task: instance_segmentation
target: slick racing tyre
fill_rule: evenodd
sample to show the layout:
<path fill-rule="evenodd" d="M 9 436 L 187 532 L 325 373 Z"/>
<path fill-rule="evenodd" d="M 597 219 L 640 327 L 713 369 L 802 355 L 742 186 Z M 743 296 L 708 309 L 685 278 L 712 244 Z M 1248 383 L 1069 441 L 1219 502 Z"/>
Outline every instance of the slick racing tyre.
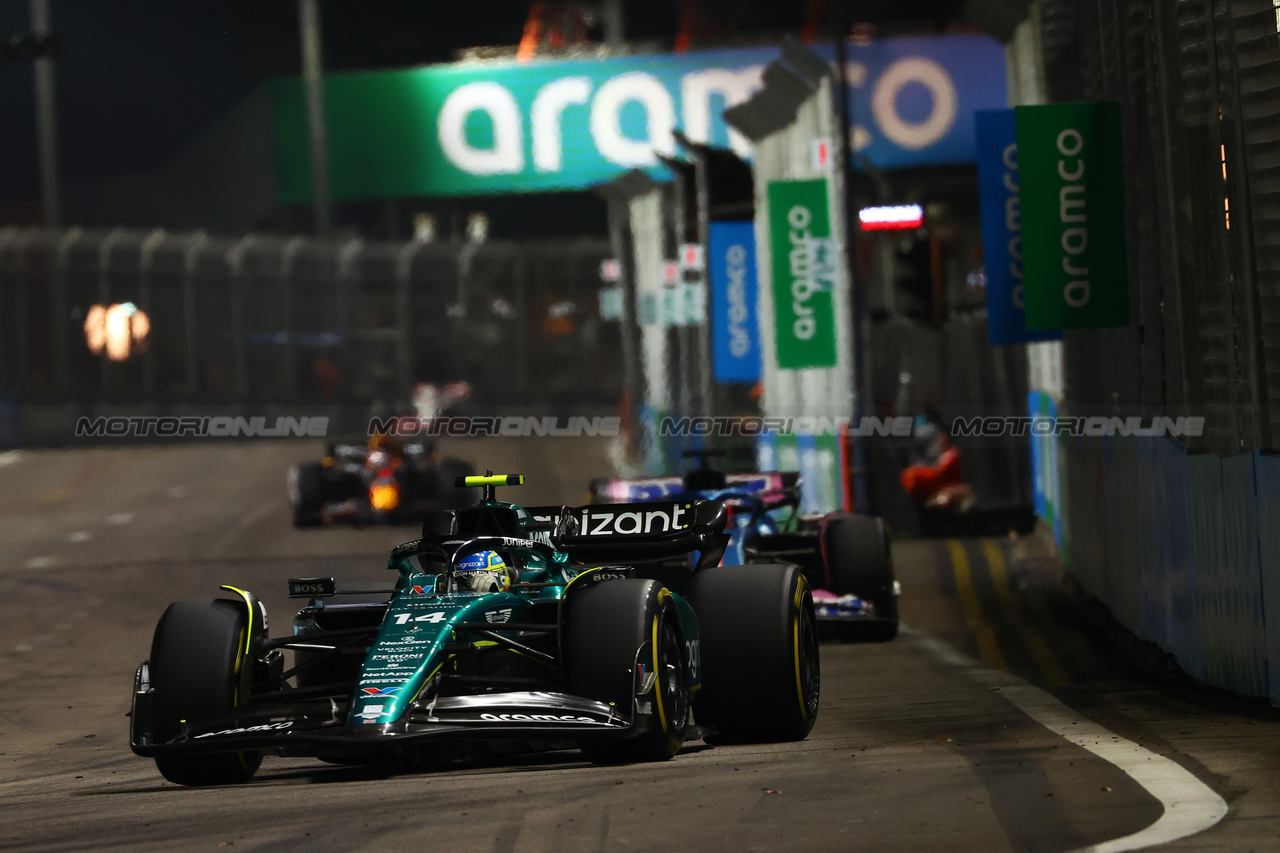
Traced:
<path fill-rule="evenodd" d="M 655 761 L 670 759 L 682 748 L 689 715 L 689 675 L 686 664 L 684 639 L 671 591 L 654 580 L 625 579 L 591 583 L 587 588 L 570 593 L 562 643 L 566 687 L 571 694 L 607 702 L 629 717 L 634 713 L 636 655 L 641 652 L 645 672 L 658 674 L 651 697 L 653 709 L 649 728 L 637 736 L 621 741 L 589 741 L 583 745 L 584 754 L 596 762 Z"/>
<path fill-rule="evenodd" d="M 150 658 L 150 678 L 154 692 L 152 725 L 155 742 L 165 743 L 180 734 L 180 721 L 192 720 L 232 710 L 238 703 L 238 671 L 243 662 L 247 621 L 243 605 L 227 600 L 205 601 L 182 601 L 171 604 L 162 616 L 155 631 Z M 252 778 L 262 761 L 262 753 L 255 750 L 228 753 L 160 756 L 155 759 L 160 773 L 170 782 L 193 786 L 243 783 Z"/>
<path fill-rule="evenodd" d="M 820 689 L 820 667 L 816 620 L 810 587 L 802 571 L 794 566 L 755 564 L 742 566 L 712 567 L 695 572 L 688 593 L 698 618 L 703 681 L 694 706 L 696 723 L 716 729 L 722 740 L 744 742 L 790 741 L 806 738 L 816 719 Z"/>
<path fill-rule="evenodd" d="M 293 526 L 298 527 L 318 526 L 322 521 L 321 514 L 324 502 L 322 474 L 322 467 L 318 462 L 296 466 L 290 469 L 288 477 L 288 486 Z"/>
<path fill-rule="evenodd" d="M 820 532 L 826 587 L 829 591 L 838 595 L 852 594 L 872 603 L 879 618 L 876 623 L 849 624 L 853 638 L 886 641 L 894 638 L 898 631 L 898 606 L 895 579 L 888 537 L 882 520 L 873 516 L 834 512 L 825 519 Z"/>

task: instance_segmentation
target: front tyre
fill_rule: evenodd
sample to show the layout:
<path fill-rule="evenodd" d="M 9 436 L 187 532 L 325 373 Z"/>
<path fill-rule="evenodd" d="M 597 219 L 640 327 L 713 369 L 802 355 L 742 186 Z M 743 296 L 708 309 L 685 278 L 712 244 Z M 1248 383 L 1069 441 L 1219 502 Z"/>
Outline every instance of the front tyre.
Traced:
<path fill-rule="evenodd" d="M 702 569 L 695 573 L 689 585 L 689 596 L 698 618 L 703 681 L 695 707 L 697 722 L 715 728 L 728 741 L 753 742 L 801 740 L 808 735 L 816 719 L 820 689 L 820 666 L 816 620 L 811 591 L 803 572 L 796 566 L 755 564 Z"/>
<path fill-rule="evenodd" d="M 152 725 L 154 739 L 161 744 L 175 738 L 181 731 L 181 721 L 195 721 L 207 716 L 232 710 L 239 702 L 239 670 L 243 664 L 248 623 L 242 604 L 225 600 L 175 602 L 160 618 L 154 635 L 150 659 L 151 684 L 154 691 Z M 232 753 L 160 756 L 154 760 L 164 778 L 177 784 L 195 786 L 244 783 L 253 777 L 263 759 L 260 751 L 241 751 Z"/>
<path fill-rule="evenodd" d="M 593 761 L 605 762 L 669 760 L 683 745 L 689 714 L 689 679 L 679 618 L 671 592 L 654 580 L 625 579 L 597 582 L 573 594 L 568 602 L 562 642 L 566 686 L 570 693 L 609 703 L 630 717 L 633 713 L 637 658 L 646 673 L 656 673 L 652 695 L 653 710 L 649 727 L 639 735 L 623 741 L 587 742 L 582 749 Z"/>

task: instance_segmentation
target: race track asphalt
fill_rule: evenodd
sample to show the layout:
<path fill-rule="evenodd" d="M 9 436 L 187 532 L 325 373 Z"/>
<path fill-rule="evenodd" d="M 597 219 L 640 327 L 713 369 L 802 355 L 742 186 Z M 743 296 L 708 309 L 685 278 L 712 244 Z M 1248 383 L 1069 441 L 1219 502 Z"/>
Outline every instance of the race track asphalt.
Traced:
<path fill-rule="evenodd" d="M 1280 840 L 1280 715 L 1264 705 L 1189 685 L 1154 683 L 1128 666 L 1064 605 L 1053 564 L 1019 541 L 907 541 L 894 545 L 907 630 L 893 643 L 824 645 L 822 700 L 818 724 L 805 742 L 746 746 L 689 745 L 670 763 L 618 767 L 589 766 L 576 752 L 494 756 L 464 764 L 405 768 L 347 768 L 305 759 L 267 758 L 253 783 L 236 787 L 186 789 L 164 782 L 151 762 L 128 751 L 126 717 L 134 668 L 146 656 L 156 619 L 170 600 L 215 597 L 221 582 L 254 589 L 267 604 L 277 634 L 287 630 L 293 610 L 284 588 L 288 577 L 331 575 L 348 582 L 384 583 L 386 550 L 417 535 L 411 528 L 294 530 L 290 527 L 284 484 L 287 466 L 319 454 L 319 443 L 271 440 L 160 447 L 30 451 L 0 454 L 0 850 L 392 850 L 841 850 L 1050 851 L 1075 849 L 1138 833 L 1166 813 L 1157 792 L 1071 735 L 1070 725 L 1098 728 L 1097 743 L 1132 743 L 1141 760 L 1171 759 L 1173 769 L 1231 808 L 1220 824 L 1170 845 L 1170 849 L 1277 849 Z M 610 468 L 604 441 L 492 439 L 457 443 L 449 449 L 483 467 L 526 474 L 528 484 L 514 499 L 536 504 L 584 501 L 586 482 Z M 1062 729 L 1027 710 L 1027 696 L 1061 704 Z"/>

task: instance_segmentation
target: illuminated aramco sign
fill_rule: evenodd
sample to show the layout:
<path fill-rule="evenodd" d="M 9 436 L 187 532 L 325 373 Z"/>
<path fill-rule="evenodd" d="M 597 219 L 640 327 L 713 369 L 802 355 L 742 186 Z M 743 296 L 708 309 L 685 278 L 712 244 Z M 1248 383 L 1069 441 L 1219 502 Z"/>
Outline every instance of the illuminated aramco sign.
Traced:
<path fill-rule="evenodd" d="M 1027 329 L 1036 330 L 1124 327 L 1130 324 L 1126 230 L 1124 153 L 1122 138 L 1122 108 L 1118 102 L 1039 105 L 1016 108 L 1016 129 L 1019 164 Z"/>
<path fill-rule="evenodd" d="M 836 324 L 833 296 L 838 277 L 837 249 L 831 234 L 827 183 L 826 178 L 802 181 L 771 181 L 767 188 L 768 197 L 777 361 L 779 369 L 833 368 L 837 363 Z"/>
<path fill-rule="evenodd" d="M 751 155 L 749 143 L 724 124 L 722 110 L 746 99 L 760 85 L 764 67 L 779 55 L 778 49 L 762 48 L 581 60 L 558 60 L 527 63 L 469 63 L 394 71 L 332 74 L 324 81 L 332 192 L 339 200 L 424 195 L 458 195 L 580 189 L 603 183 L 630 169 L 660 170 L 658 156 L 676 153 L 673 131 L 679 128 L 693 140 Z M 973 111 L 1002 107 L 1006 101 L 1003 52 L 997 43 L 979 35 L 888 40 L 849 47 L 848 65 L 855 144 L 861 157 L 878 168 L 974 161 Z M 310 188 L 305 105 L 298 78 L 274 80 L 272 94 L 278 192 L 283 203 L 308 201 Z M 829 44 L 816 50 L 830 60 L 833 50 Z"/>

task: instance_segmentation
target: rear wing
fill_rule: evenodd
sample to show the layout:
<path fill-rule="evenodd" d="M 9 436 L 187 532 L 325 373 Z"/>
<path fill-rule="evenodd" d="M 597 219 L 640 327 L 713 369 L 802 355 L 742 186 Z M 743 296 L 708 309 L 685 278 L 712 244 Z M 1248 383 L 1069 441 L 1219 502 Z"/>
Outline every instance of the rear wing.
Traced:
<path fill-rule="evenodd" d="M 699 566 L 718 564 L 729 539 L 724 532 L 728 518 L 727 508 L 719 501 L 688 500 L 684 501 L 663 501 L 570 507 L 558 506 L 525 508 L 537 525 L 555 533 L 552 544 L 575 562 L 586 563 L 599 562 L 654 561 L 699 552 Z"/>
<path fill-rule="evenodd" d="M 625 479 L 621 478 L 599 478 L 591 482 L 590 489 L 593 501 L 598 504 L 657 501 L 685 492 L 683 478 L 677 477 Z M 773 503 L 782 504 L 790 497 L 798 494 L 801 478 L 798 472 L 769 471 L 729 474 L 725 476 L 727 488 L 759 495 L 766 505 Z"/>

